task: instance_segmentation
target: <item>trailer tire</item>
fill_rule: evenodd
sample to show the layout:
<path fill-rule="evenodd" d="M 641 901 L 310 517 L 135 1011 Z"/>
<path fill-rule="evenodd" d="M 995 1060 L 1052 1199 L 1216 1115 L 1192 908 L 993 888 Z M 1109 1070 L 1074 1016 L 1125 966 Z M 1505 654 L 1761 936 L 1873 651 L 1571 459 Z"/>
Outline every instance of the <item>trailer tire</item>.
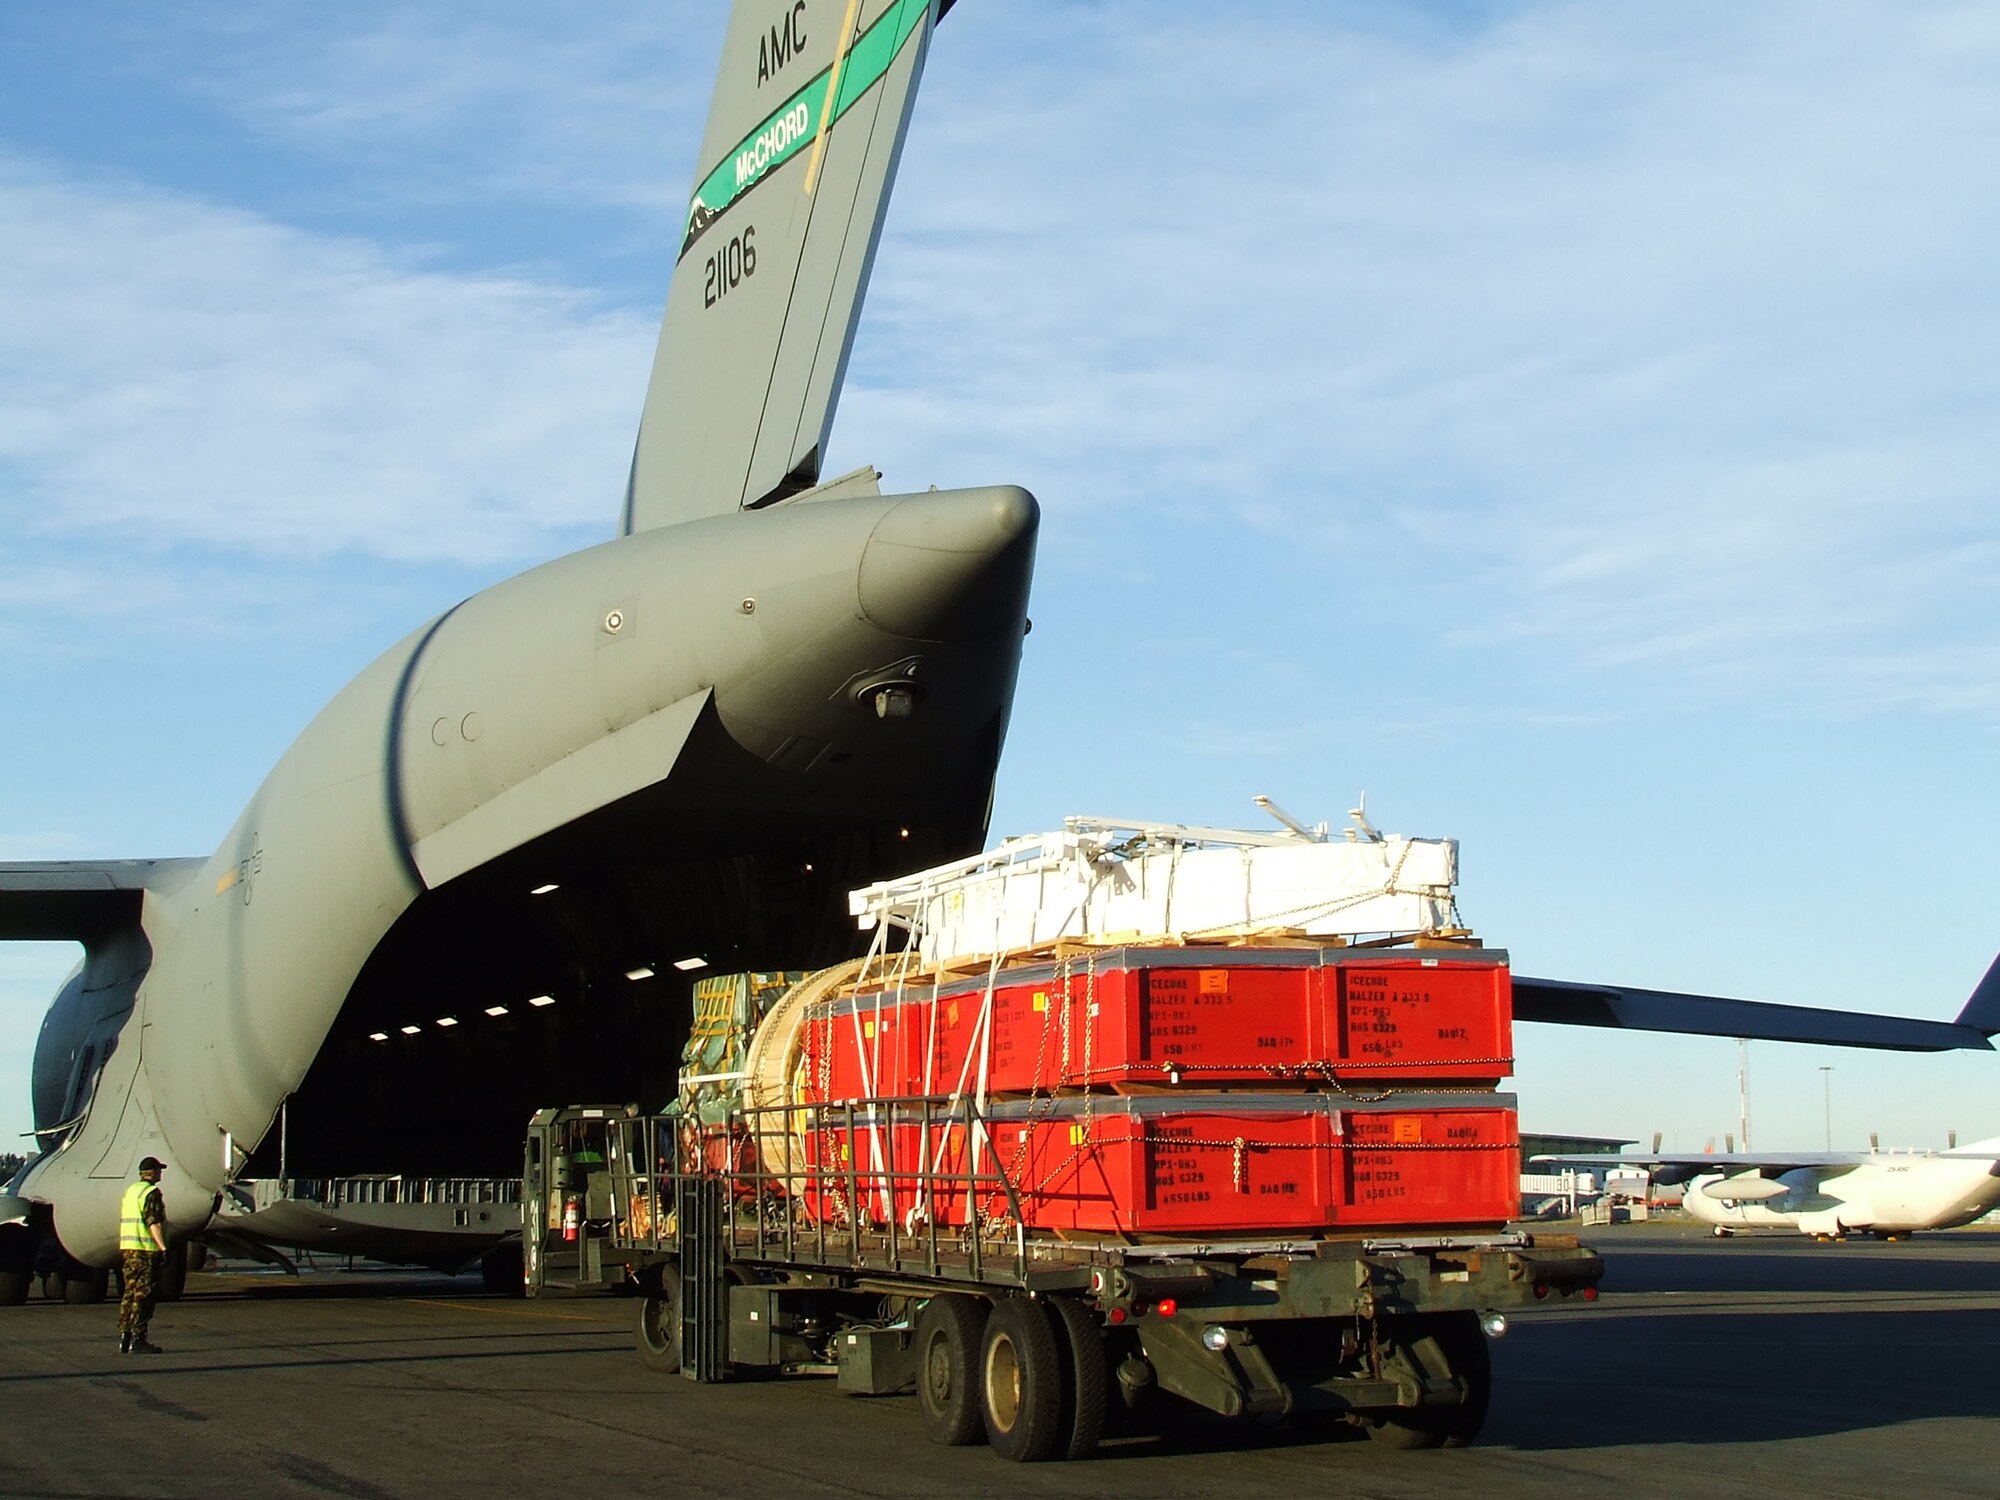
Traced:
<path fill-rule="evenodd" d="M 1444 1367 L 1431 1373 L 1447 1373 L 1463 1381 L 1467 1388 L 1465 1401 L 1456 1405 L 1412 1408 L 1368 1420 L 1365 1425 L 1371 1439 L 1396 1449 L 1456 1448 L 1467 1446 L 1477 1437 L 1488 1411 L 1492 1386 L 1490 1352 L 1476 1312 L 1437 1313 L 1424 1318 L 1417 1344 L 1427 1335 Z M 1413 1346 L 1408 1357 L 1426 1367 L 1435 1362 Z"/>
<path fill-rule="evenodd" d="M 1105 1431 L 1110 1383 L 1105 1339 L 1099 1323 L 1082 1304 L 1068 1297 L 1054 1297 L 1047 1303 L 1054 1313 L 1059 1333 L 1063 1380 L 1059 1438 L 1055 1452 L 1064 1459 L 1075 1460 L 1088 1456 L 1097 1446 Z"/>
<path fill-rule="evenodd" d="M 681 1370 L 681 1282 L 677 1267 L 665 1263 L 647 1284 L 638 1300 L 634 1338 L 635 1350 L 647 1368 L 659 1373 L 678 1374 Z"/>
<path fill-rule="evenodd" d="M 1063 1363 L 1052 1317 L 1043 1305 L 1024 1297 L 1010 1297 L 996 1305 L 987 1321 L 980 1358 L 982 1414 L 989 1443 L 1002 1458 L 1016 1462 L 1037 1462 L 1052 1457 L 1062 1436 Z"/>
<path fill-rule="evenodd" d="M 917 1391 L 925 1432 L 932 1442 L 946 1446 L 966 1446 L 980 1441 L 984 1433 L 979 1375 L 981 1342 L 989 1307 L 982 1299 L 948 1292 L 928 1299 L 916 1322 Z"/>

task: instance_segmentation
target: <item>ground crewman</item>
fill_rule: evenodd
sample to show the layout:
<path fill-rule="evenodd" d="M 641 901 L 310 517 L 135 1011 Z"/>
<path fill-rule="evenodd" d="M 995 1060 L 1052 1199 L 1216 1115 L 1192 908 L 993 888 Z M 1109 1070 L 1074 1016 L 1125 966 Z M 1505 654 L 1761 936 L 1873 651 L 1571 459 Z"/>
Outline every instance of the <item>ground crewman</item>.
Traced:
<path fill-rule="evenodd" d="M 122 1197 L 120 1236 L 123 1290 L 120 1306 L 120 1353 L 158 1353 L 163 1352 L 147 1338 L 159 1272 L 166 1248 L 163 1196 L 159 1185 L 165 1164 L 150 1154 L 139 1163 L 139 1180 L 129 1186 Z"/>

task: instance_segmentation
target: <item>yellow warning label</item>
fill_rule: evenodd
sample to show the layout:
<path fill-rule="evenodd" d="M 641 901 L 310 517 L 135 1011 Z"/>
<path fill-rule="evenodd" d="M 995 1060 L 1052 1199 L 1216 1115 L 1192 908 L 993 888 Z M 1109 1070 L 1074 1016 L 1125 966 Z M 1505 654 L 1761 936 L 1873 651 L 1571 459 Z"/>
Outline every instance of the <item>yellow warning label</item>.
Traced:
<path fill-rule="evenodd" d="M 1087 1140 L 1088 1128 L 1084 1123 L 1072 1123 L 1069 1128 L 1069 1143 L 1074 1146 L 1083 1144 Z"/>
<path fill-rule="evenodd" d="M 1223 969 L 1199 970 L 1198 993 L 1205 995 L 1226 995 L 1229 991 L 1229 971 Z"/>
<path fill-rule="evenodd" d="M 863 1022 L 863 1034 L 865 1038 L 872 1038 L 875 1036 L 876 1028 L 874 1020 L 867 1020 Z"/>
<path fill-rule="evenodd" d="M 1037 1012 L 1045 1012 L 1048 1007 L 1048 998 L 1046 992 L 1037 990 L 1034 994 L 1032 1001 L 1032 1011 Z"/>

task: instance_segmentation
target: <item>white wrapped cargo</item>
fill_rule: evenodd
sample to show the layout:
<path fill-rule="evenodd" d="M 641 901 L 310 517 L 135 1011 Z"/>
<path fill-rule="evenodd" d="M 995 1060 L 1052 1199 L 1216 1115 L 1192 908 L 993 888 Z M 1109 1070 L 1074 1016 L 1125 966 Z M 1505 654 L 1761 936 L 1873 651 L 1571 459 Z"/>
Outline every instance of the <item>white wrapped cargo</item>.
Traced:
<path fill-rule="evenodd" d="M 1291 933 L 1321 938 L 1433 932 L 1455 926 L 1456 841 L 1378 835 L 1364 824 L 1346 839 L 1070 817 L 1062 831 L 1013 839 L 982 855 L 854 892 L 849 907 L 866 929 L 883 922 L 911 931 L 924 964 L 944 966 L 1041 948 L 1065 939 L 1100 942 L 1163 938 L 1175 942 Z"/>

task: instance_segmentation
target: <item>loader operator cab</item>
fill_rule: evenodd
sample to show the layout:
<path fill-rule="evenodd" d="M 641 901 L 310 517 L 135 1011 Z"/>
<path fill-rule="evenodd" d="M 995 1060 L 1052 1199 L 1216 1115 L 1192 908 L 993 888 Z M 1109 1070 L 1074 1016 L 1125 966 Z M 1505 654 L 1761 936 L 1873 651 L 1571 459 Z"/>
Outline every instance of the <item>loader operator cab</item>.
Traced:
<path fill-rule="evenodd" d="M 539 1111 L 531 1119 L 525 1142 L 522 1202 L 526 1278 L 531 1293 L 599 1289 L 608 1269 L 602 1252 L 617 1225 L 617 1196 L 613 1189 L 613 1122 L 629 1119 L 634 1111 L 628 1106 L 600 1107 L 570 1106 Z"/>

